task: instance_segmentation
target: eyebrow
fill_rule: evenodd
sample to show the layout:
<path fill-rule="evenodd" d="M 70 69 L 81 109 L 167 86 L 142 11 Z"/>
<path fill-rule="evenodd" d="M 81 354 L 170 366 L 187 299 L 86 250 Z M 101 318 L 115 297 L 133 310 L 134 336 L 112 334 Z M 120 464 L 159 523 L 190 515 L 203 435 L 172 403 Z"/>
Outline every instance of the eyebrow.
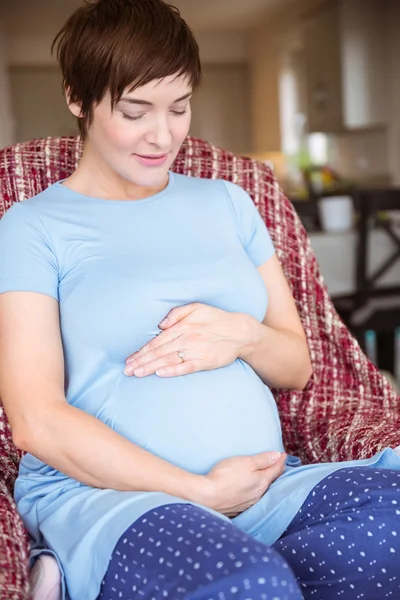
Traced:
<path fill-rule="evenodd" d="M 153 106 L 153 103 L 150 102 L 145 100 L 131 98 L 125 97 L 123 97 L 119 100 L 122 101 L 127 102 L 133 104 L 144 105 L 149 106 Z M 187 99 L 192 95 L 192 92 L 190 92 L 175 100 L 172 104 L 174 104 Z"/>

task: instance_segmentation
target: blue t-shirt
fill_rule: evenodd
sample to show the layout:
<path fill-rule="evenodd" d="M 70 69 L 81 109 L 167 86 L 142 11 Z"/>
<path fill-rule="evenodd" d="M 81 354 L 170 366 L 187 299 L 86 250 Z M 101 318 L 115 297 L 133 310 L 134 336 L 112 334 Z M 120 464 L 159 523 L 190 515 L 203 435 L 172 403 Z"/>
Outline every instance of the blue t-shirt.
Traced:
<path fill-rule="evenodd" d="M 125 201 L 99 199 L 78 194 L 58 182 L 34 198 L 13 206 L 0 221 L 0 291 L 32 291 L 48 295 L 59 301 L 61 334 L 65 361 L 66 401 L 103 421 L 115 431 L 149 451 L 193 473 L 206 473 L 219 461 L 227 457 L 283 449 L 281 430 L 276 404 L 270 391 L 248 364 L 239 359 L 223 368 L 167 379 L 154 375 L 140 379 L 124 375 L 125 359 L 159 333 L 158 325 L 172 308 L 194 302 L 205 303 L 227 311 L 246 312 L 262 322 L 267 310 L 267 292 L 257 268 L 275 253 L 270 236 L 252 200 L 239 186 L 220 180 L 197 179 L 170 173 L 169 183 L 164 191 L 143 200 Z M 22 460 L 15 490 L 18 507 L 32 538 L 32 547 L 35 553 L 46 547 L 56 555 L 64 573 L 69 598 L 96 599 L 112 550 L 121 535 L 135 519 L 157 505 L 183 501 L 162 493 L 130 492 L 94 489 L 73 480 L 28 454 Z M 256 505 L 235 519 L 238 526 L 269 544 L 276 540 L 288 524 L 315 483 L 343 464 L 289 468 Z"/>

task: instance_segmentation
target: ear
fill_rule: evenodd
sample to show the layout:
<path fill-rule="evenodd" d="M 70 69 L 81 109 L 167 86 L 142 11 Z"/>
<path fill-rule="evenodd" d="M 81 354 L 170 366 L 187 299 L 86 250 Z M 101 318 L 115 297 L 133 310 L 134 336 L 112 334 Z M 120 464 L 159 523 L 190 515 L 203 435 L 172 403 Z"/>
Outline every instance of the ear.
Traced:
<path fill-rule="evenodd" d="M 69 109 L 74 116 L 78 118 L 82 118 L 82 114 L 81 105 L 79 102 L 71 102 L 69 90 L 66 90 L 65 95 L 67 104 Z"/>
<path fill-rule="evenodd" d="M 82 118 L 82 113 L 80 105 L 77 103 L 71 103 L 69 104 L 68 105 L 69 109 L 74 116 L 78 118 Z"/>

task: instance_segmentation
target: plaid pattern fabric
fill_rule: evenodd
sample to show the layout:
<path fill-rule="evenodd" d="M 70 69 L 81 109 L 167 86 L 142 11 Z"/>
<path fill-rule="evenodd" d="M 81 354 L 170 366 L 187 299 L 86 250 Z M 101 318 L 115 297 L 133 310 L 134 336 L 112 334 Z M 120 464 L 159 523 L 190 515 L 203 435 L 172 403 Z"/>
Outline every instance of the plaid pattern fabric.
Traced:
<path fill-rule="evenodd" d="M 198 139 L 187 138 L 173 166 L 176 172 L 203 178 L 222 178 L 239 184 L 250 194 L 268 227 L 293 294 L 308 340 L 314 371 L 312 379 L 304 391 L 274 390 L 280 413 L 285 443 L 288 452 L 298 455 L 306 462 L 346 460 L 367 457 L 387 446 L 397 446 L 400 442 L 400 399 L 380 373 L 368 360 L 337 315 L 330 300 L 306 233 L 292 206 L 281 191 L 275 178 L 268 168 L 255 160 L 238 157 Z M 15 202 L 24 200 L 38 193 L 56 181 L 67 177 L 76 167 L 82 152 L 81 141 L 76 138 L 48 138 L 20 144 L 0 151 L 0 216 Z M 11 491 L 20 455 L 12 443 L 6 418 L 0 404 L 0 482 L 4 482 L 0 490 L 0 599 L 20 600 L 26 596 L 26 537 L 7 490 Z"/>
<path fill-rule="evenodd" d="M 22 522 L 17 512 L 16 508 L 9 491 L 0 480 L 0 600 L 26 600 L 28 592 L 28 539 Z"/>

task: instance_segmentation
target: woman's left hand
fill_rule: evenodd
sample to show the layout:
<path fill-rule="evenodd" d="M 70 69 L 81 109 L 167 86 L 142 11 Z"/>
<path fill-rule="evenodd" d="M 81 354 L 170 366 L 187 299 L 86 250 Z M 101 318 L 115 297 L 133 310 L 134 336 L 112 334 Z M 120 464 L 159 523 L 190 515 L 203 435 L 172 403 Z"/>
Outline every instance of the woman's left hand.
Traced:
<path fill-rule="evenodd" d="M 125 374 L 140 377 L 156 374 L 161 377 L 173 377 L 206 370 L 211 370 L 231 364 L 252 341 L 252 317 L 243 313 L 232 313 L 210 306 L 198 303 L 193 303 L 172 309 L 165 319 L 160 323 L 159 328 L 163 330 L 159 335 L 136 352 L 126 359 Z"/>

